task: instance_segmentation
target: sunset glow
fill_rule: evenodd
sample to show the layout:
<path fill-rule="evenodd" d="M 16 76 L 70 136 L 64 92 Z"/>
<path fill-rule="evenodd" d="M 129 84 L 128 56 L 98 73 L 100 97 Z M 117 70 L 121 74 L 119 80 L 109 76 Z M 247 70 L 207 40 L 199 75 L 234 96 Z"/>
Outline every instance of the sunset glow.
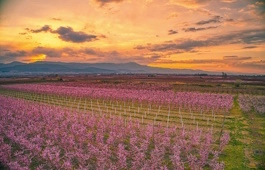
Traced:
<path fill-rule="evenodd" d="M 167 68 L 196 69 L 211 71 L 265 74 L 265 2 L 261 0 L 173 0 L 55 0 L 33 0 L 3 0 L 0 5 L 0 33 L 1 37 L 0 46 L 0 63 L 8 63 L 14 61 L 19 61 L 27 63 L 39 61 L 80 62 L 88 63 L 107 62 L 119 63 L 134 62 L 145 65 Z"/>

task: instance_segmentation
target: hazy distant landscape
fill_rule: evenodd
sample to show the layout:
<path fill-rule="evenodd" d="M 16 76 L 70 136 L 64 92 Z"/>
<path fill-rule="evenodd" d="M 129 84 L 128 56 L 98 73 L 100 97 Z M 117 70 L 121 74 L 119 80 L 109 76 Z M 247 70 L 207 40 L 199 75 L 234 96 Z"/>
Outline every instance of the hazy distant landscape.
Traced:
<path fill-rule="evenodd" d="M 134 62 L 124 63 L 74 63 L 52 62 L 45 62 L 41 62 L 29 63 L 14 62 L 6 64 L 0 64 L 0 76 L 6 74 L 10 75 L 15 74 L 17 75 L 22 74 L 41 74 L 39 73 L 48 74 L 55 73 L 62 74 L 78 74 L 82 73 L 87 74 L 149 74 L 166 74 L 189 75 L 201 74 L 214 75 L 221 75 L 223 72 L 215 72 L 199 70 L 187 69 L 174 69 L 166 68 L 152 67 L 138 64 Z M 225 74 L 236 75 L 258 75 L 262 76 L 262 74 L 252 73 L 244 73 L 230 72 Z"/>

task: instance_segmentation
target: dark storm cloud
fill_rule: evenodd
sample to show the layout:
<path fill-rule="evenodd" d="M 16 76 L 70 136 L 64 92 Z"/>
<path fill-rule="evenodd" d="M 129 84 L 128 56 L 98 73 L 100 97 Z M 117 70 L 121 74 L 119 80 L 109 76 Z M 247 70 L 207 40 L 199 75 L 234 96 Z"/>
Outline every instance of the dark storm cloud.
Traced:
<path fill-rule="evenodd" d="M 62 26 L 55 30 L 51 30 L 53 29 L 48 25 L 46 25 L 39 29 L 31 29 L 27 28 L 25 29 L 33 33 L 48 32 L 55 34 L 58 34 L 60 39 L 64 41 L 70 42 L 77 43 L 89 42 L 97 39 L 97 37 L 96 35 L 88 34 L 85 33 L 80 31 L 80 32 L 75 31 L 70 27 L 64 27 Z"/>
<path fill-rule="evenodd" d="M 186 39 L 182 39 L 180 40 L 178 39 L 172 42 L 167 42 L 159 44 L 149 45 L 145 47 L 147 49 L 151 51 L 179 51 L 177 50 L 186 51 L 191 51 L 195 49 L 196 48 L 212 46 L 224 45 L 229 44 L 251 44 L 253 45 L 265 43 L 265 30 L 263 29 L 254 29 L 252 30 L 246 30 L 242 31 L 232 32 L 228 34 L 211 37 L 207 39 L 202 40 Z"/>
<path fill-rule="evenodd" d="M 169 30 L 168 32 L 168 36 L 169 35 L 177 34 L 179 32 L 175 30 Z"/>
<path fill-rule="evenodd" d="M 211 19 L 207 20 L 203 20 L 196 23 L 196 25 L 203 25 L 213 23 L 221 23 L 221 21 L 222 17 L 220 16 L 215 16 Z"/>
<path fill-rule="evenodd" d="M 197 28 L 193 27 L 185 28 L 182 29 L 186 32 L 194 32 L 207 30 L 212 29 L 218 28 L 218 26 L 211 26 L 211 27 Z"/>

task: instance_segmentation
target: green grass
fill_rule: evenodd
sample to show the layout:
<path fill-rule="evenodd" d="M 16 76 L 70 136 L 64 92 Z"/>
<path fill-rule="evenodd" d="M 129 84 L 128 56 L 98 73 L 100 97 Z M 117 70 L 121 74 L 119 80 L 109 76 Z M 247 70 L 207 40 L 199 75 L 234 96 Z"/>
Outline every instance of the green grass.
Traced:
<path fill-rule="evenodd" d="M 220 160 L 224 161 L 225 165 L 225 169 L 237 170 L 242 170 L 249 169 L 247 165 L 249 161 L 245 154 L 245 150 L 247 146 L 245 143 L 245 137 L 247 136 L 243 135 L 243 133 L 246 129 L 246 125 L 243 123 L 244 119 L 243 117 L 242 119 L 242 113 L 239 107 L 238 100 L 238 96 L 234 96 L 234 104 L 232 109 L 231 110 L 231 115 L 233 115 L 236 117 L 231 122 L 229 125 L 230 135 L 230 139 L 231 139 L 228 145 L 225 149 L 223 153 L 220 158 Z"/>
<path fill-rule="evenodd" d="M 259 115 L 253 110 L 247 113 L 243 113 L 240 108 L 238 102 L 238 96 L 234 96 L 234 105 L 232 109 L 231 108 L 231 113 L 234 117 L 227 126 L 230 132 L 230 137 L 231 139 L 228 146 L 225 149 L 223 153 L 220 158 L 220 160 L 224 161 L 225 165 L 225 169 L 238 170 L 256 169 L 265 170 L 265 132 L 265 119 L 264 115 Z"/>
<path fill-rule="evenodd" d="M 265 119 L 264 115 L 257 114 L 254 110 L 253 108 L 250 112 L 246 113 L 244 113 L 244 117 L 246 117 L 248 121 L 249 125 L 249 133 L 252 140 L 251 139 L 251 144 L 249 147 L 249 148 L 251 151 L 251 155 L 253 158 L 253 166 L 255 163 L 255 167 L 258 169 L 263 170 L 265 169 L 265 127 Z"/>
<path fill-rule="evenodd" d="M 238 170 L 242 170 L 249 169 L 246 164 L 247 164 L 247 159 L 246 161 L 244 150 L 245 146 L 243 145 L 233 145 L 229 144 L 225 149 L 223 153 L 220 157 L 220 160 L 224 161 L 225 165 L 225 169 Z"/>

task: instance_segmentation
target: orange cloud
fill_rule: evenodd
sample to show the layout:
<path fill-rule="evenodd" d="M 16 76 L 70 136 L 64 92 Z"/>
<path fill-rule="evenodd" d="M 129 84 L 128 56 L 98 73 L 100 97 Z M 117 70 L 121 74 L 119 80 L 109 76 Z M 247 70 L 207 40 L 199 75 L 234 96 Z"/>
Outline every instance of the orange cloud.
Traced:
<path fill-rule="evenodd" d="M 169 1 L 171 5 L 172 4 L 182 6 L 188 8 L 197 8 L 204 5 L 208 4 L 211 0 L 171 0 Z"/>

